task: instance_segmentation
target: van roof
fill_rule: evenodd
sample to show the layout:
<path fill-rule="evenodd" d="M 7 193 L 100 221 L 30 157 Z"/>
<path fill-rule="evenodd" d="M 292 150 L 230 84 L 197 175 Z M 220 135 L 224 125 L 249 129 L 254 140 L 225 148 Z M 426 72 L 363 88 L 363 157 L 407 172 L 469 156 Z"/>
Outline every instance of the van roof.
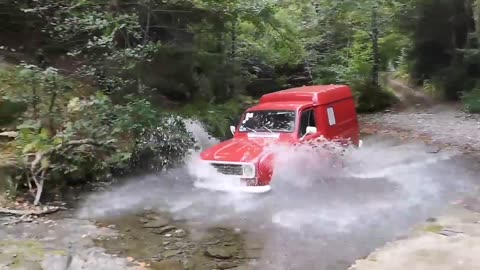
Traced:
<path fill-rule="evenodd" d="M 283 110 L 290 111 L 296 111 L 303 108 L 304 107 L 309 105 L 313 105 L 314 104 L 310 101 L 311 102 L 271 102 L 261 103 L 250 108 L 246 111 L 268 110 L 277 111 Z"/>
<path fill-rule="evenodd" d="M 297 107 L 303 103 L 303 105 L 311 104 L 322 105 L 352 97 L 352 92 L 349 86 L 343 85 L 314 85 L 312 86 L 306 86 L 288 89 L 266 94 L 261 97 L 259 102 L 260 104 L 269 103 L 287 103 L 296 104 Z"/>

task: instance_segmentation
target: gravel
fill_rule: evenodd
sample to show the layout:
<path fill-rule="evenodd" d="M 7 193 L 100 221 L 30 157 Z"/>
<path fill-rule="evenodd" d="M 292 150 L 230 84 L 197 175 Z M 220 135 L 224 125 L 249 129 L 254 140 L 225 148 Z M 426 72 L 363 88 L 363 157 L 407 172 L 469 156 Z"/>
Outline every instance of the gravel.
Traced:
<path fill-rule="evenodd" d="M 437 105 L 429 108 L 419 109 L 413 109 L 401 112 L 387 113 L 382 113 L 359 116 L 362 122 L 368 124 L 379 124 L 387 128 L 397 128 L 409 130 L 415 133 L 423 134 L 427 135 L 437 142 L 457 146 L 464 148 L 467 147 L 476 150 L 480 150 L 480 115 L 474 115 L 463 112 L 459 110 L 458 105 Z"/>

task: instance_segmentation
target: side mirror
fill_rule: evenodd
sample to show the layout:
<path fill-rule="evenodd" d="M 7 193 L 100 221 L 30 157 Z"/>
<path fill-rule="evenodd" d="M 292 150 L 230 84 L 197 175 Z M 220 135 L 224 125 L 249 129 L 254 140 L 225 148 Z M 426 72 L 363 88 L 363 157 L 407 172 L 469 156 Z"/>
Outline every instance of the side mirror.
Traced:
<path fill-rule="evenodd" d="M 235 134 L 236 128 L 235 126 L 230 126 L 230 130 L 233 136 Z"/>
<path fill-rule="evenodd" d="M 307 135 L 316 134 L 318 132 L 316 127 L 312 126 L 308 126 L 306 129 L 306 133 L 304 134 L 300 140 L 303 141 Z"/>
<path fill-rule="evenodd" d="M 317 128 L 313 126 L 308 126 L 306 129 L 306 134 L 316 134 L 317 132 Z"/>

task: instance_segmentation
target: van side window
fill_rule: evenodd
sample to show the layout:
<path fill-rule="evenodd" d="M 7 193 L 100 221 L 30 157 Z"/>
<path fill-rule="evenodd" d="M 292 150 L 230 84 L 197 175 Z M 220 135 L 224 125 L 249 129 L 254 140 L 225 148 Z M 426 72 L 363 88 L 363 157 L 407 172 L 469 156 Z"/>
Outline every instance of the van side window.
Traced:
<path fill-rule="evenodd" d="M 299 133 L 300 137 L 304 136 L 306 134 L 306 130 L 308 126 L 312 126 L 316 127 L 316 123 L 314 113 L 315 112 L 311 109 L 303 112 L 302 113 L 300 123 L 300 128 Z"/>
<path fill-rule="evenodd" d="M 334 111 L 333 107 L 328 107 L 327 109 L 328 121 L 330 126 L 332 126 L 336 124 L 336 120 Z"/>

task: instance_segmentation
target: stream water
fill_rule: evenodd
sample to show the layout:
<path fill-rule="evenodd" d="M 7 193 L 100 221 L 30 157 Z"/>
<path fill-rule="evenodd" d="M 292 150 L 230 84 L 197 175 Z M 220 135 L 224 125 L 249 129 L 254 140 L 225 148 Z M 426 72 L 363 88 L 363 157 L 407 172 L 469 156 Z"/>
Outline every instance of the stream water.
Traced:
<path fill-rule="evenodd" d="M 453 201 L 474 191 L 474 172 L 467 166 L 469 162 L 458 152 L 445 150 L 438 153 L 430 153 L 425 145 L 418 143 L 407 143 L 380 137 L 365 138 L 364 148 L 345 153 L 346 169 L 326 173 L 304 155 L 283 149 L 285 157 L 275 173 L 272 192 L 260 195 L 202 190 L 193 187 L 195 169 L 201 170 L 195 163 L 196 152 L 186 166 L 168 171 L 162 174 L 129 179 L 126 183 L 106 191 L 93 194 L 85 200 L 77 214 L 80 218 L 96 219 L 105 224 L 115 224 L 121 237 L 105 239 L 97 242 L 110 252 L 151 261 L 173 258 L 182 261 L 191 269 L 227 269 L 251 263 L 250 269 L 282 270 L 293 269 L 346 269 L 354 260 L 365 256 L 375 248 L 397 237 L 402 237 L 413 225 L 439 213 Z M 191 123 L 188 127 L 202 145 L 207 146 L 215 143 L 197 123 Z M 156 220 L 165 221 L 154 228 L 146 228 L 145 223 Z M 215 181 L 226 181 L 220 177 Z"/>

